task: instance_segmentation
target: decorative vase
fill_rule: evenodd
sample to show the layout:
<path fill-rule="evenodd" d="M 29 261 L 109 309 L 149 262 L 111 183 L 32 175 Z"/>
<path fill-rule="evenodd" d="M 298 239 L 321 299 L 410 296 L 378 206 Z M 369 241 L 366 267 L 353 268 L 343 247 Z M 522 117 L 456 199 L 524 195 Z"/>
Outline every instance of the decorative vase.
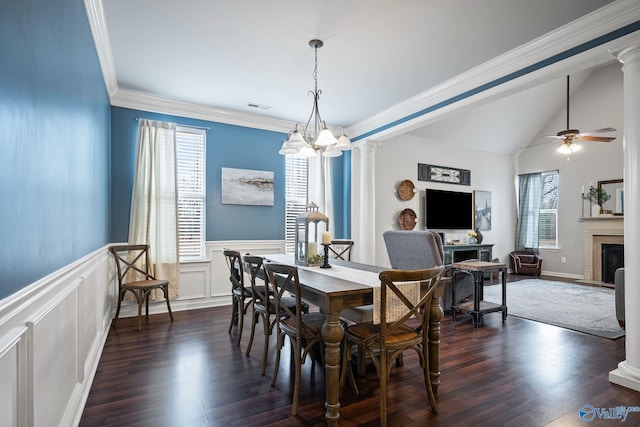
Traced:
<path fill-rule="evenodd" d="M 475 244 L 477 243 L 476 238 L 477 237 L 469 237 L 468 242 L 470 244 Z"/>
<path fill-rule="evenodd" d="M 592 217 L 599 216 L 601 211 L 601 206 L 597 204 L 593 204 L 591 208 L 592 210 Z"/>
<path fill-rule="evenodd" d="M 475 229 L 476 235 L 476 240 L 478 244 L 482 243 L 483 239 L 483 236 L 481 232 L 477 229 Z"/>

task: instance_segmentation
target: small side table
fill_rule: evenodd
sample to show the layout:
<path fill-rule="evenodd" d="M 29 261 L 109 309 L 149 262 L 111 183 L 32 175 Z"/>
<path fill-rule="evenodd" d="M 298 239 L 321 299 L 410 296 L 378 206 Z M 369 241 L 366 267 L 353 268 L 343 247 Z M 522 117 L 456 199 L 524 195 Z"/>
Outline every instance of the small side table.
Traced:
<path fill-rule="evenodd" d="M 479 261 L 468 261 L 466 262 L 458 262 L 451 264 L 451 277 L 453 278 L 452 289 L 452 298 L 455 303 L 455 272 L 464 270 L 473 274 L 474 278 L 474 292 L 473 301 L 460 303 L 452 305 L 451 310 L 452 320 L 455 321 L 457 312 L 469 313 L 472 317 L 473 326 L 479 329 L 481 321 L 483 315 L 491 312 L 502 312 L 502 320 L 505 321 L 507 317 L 506 292 L 507 266 L 503 263 Z M 502 272 L 502 303 L 498 304 L 483 300 L 484 274 L 492 272 Z"/>

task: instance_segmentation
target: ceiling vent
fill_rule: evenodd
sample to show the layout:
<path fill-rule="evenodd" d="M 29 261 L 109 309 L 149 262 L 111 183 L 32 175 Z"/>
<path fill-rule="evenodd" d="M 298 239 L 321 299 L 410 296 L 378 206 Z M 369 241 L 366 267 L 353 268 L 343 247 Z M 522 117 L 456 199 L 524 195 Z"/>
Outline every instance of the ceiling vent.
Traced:
<path fill-rule="evenodd" d="M 264 110 L 268 110 L 272 108 L 271 106 L 261 104 L 253 102 L 248 102 L 247 105 L 248 107 L 262 109 Z"/>

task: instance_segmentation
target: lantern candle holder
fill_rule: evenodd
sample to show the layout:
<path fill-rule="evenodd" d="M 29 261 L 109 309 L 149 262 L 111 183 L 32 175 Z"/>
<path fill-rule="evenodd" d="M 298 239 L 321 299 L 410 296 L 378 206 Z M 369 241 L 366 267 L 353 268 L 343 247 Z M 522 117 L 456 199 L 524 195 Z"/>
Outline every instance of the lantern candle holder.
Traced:
<path fill-rule="evenodd" d="M 318 231 L 319 223 L 325 223 L 325 230 L 329 229 L 329 221 L 327 216 L 318 211 L 318 207 L 314 202 L 307 204 L 306 211 L 297 216 L 295 222 L 296 226 L 295 233 L 295 261 L 296 265 L 306 266 L 310 265 L 309 260 L 317 255 L 314 250 L 318 244 Z M 325 252 L 329 251 L 325 247 Z"/>

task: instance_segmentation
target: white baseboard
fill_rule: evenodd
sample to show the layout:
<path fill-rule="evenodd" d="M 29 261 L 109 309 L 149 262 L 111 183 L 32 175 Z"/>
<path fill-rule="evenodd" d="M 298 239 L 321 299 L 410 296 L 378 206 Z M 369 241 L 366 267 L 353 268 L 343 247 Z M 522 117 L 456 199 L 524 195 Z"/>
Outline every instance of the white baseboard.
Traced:
<path fill-rule="evenodd" d="M 559 272 L 545 271 L 543 270 L 541 275 L 559 277 L 564 278 L 580 280 L 583 279 L 584 275 L 580 274 L 565 273 Z"/>

